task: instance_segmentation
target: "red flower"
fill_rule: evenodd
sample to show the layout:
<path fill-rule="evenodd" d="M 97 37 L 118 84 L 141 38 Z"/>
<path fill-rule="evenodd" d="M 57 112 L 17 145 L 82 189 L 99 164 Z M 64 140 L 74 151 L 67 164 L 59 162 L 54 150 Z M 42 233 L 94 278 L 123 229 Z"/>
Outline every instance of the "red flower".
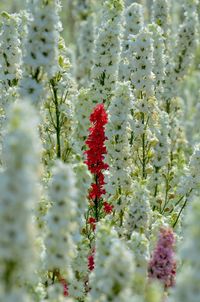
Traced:
<path fill-rule="evenodd" d="M 108 214 L 112 213 L 113 207 L 114 206 L 106 202 L 103 203 L 104 207 L 105 208 L 103 208 L 105 213 Z"/>
<path fill-rule="evenodd" d="M 95 251 L 93 248 L 92 252 L 88 257 L 88 267 L 91 272 L 94 268 L 95 266 L 94 259 L 94 255 Z"/>
<path fill-rule="evenodd" d="M 94 217 L 90 217 L 88 220 L 88 222 L 91 226 L 91 227 L 93 230 L 94 231 L 96 227 L 96 219 Z"/>
<path fill-rule="evenodd" d="M 90 121 L 94 123 L 102 122 L 101 123 L 101 124 L 106 125 L 108 121 L 108 117 L 103 104 L 97 104 L 94 111 L 93 112 L 90 117 Z"/>
<path fill-rule="evenodd" d="M 63 294 L 64 296 L 68 296 L 69 295 L 68 290 L 68 286 L 66 280 L 64 278 L 60 278 L 59 280 L 60 282 L 63 286 Z"/>
<path fill-rule="evenodd" d="M 99 219 L 99 202 L 103 196 L 106 192 L 104 188 L 104 184 L 105 184 L 103 171 L 108 170 L 108 165 L 104 161 L 104 157 L 107 152 L 105 144 L 105 140 L 107 139 L 105 135 L 105 126 L 108 121 L 108 117 L 103 104 L 97 104 L 92 113 L 90 117 L 90 120 L 92 124 L 89 130 L 89 135 L 86 141 L 86 145 L 88 146 L 88 150 L 85 151 L 86 158 L 85 163 L 87 164 L 90 171 L 94 176 L 94 181 L 91 185 L 91 188 L 89 194 L 89 199 L 92 201 L 95 208 L 96 209 L 95 214 L 96 221 L 100 220 Z M 107 206 L 105 210 L 110 211 Z"/>

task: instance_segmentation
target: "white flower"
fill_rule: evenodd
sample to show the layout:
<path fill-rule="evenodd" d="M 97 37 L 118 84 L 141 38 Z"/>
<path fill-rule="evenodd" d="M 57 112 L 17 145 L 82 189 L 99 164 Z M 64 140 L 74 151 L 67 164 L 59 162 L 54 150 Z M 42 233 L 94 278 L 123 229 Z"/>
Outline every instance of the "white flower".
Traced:
<path fill-rule="evenodd" d="M 96 248 L 95 255 L 95 267 L 90 277 L 91 290 L 88 296 L 88 302 L 93 301 L 95 302 L 100 301 L 104 302 L 109 301 L 122 301 L 118 299 L 127 291 L 131 290 L 131 288 L 134 272 L 134 263 L 133 256 L 126 246 L 121 240 L 117 238 L 117 234 L 114 230 L 109 228 L 108 222 L 104 221 L 99 224 L 97 230 Z"/>
<path fill-rule="evenodd" d="M 188 207 L 185 219 L 186 220 L 183 240 L 180 245 L 179 251 L 179 255 L 183 263 L 177 275 L 177 279 L 176 286 L 171 294 L 169 301 L 180 301 L 184 302 L 188 301 L 195 302 L 199 301 L 200 295 L 200 289 L 198 285 L 200 281 L 200 272 L 199 274 L 200 266 L 199 258 L 200 246 L 199 238 L 200 234 L 200 229 L 199 225 L 200 217 L 200 211 L 199 202 L 198 198 Z"/>
<path fill-rule="evenodd" d="M 133 188 L 133 192 L 134 192 L 129 205 L 125 218 L 124 225 L 124 229 L 127 237 L 130 238 L 131 235 L 133 231 L 135 231 L 143 233 L 147 233 L 149 227 L 151 214 L 151 210 L 149 202 L 149 191 L 140 183 L 134 183 Z"/>
<path fill-rule="evenodd" d="M 115 94 L 111 102 L 108 113 L 109 119 L 106 129 L 106 135 L 109 139 L 106 141 L 106 145 L 108 152 L 106 157 L 109 167 L 109 171 L 106 176 L 106 184 L 105 188 L 108 196 L 111 196 L 120 193 L 120 198 L 127 195 L 131 192 L 131 180 L 130 176 L 131 170 L 130 150 L 129 141 L 129 124 L 131 104 L 133 100 L 129 85 L 127 82 L 122 83 L 118 82 L 116 89 Z M 115 204 L 115 208 L 117 209 L 119 205 Z"/>
<path fill-rule="evenodd" d="M 101 102 L 105 101 L 109 104 L 111 98 L 113 94 L 118 76 L 118 68 L 120 57 L 120 40 L 121 22 L 121 18 L 123 6 L 121 0 L 113 1 L 109 0 L 105 1 L 103 13 L 100 27 L 95 42 L 94 59 L 94 63 L 91 74 L 92 80 L 92 90 L 94 94 L 93 97 L 93 101 L 97 102 Z"/>
<path fill-rule="evenodd" d="M 21 80 L 20 84 L 21 94 L 24 97 L 30 97 L 34 104 L 35 104 L 39 103 L 44 95 L 44 88 L 42 84 L 38 82 L 33 78 L 30 77 L 26 78 L 25 77 Z"/>
<path fill-rule="evenodd" d="M 66 165 L 60 161 L 57 161 L 55 166 L 53 170 L 53 176 L 51 182 L 49 186 L 49 197 L 52 203 L 52 205 L 47 214 L 47 232 L 45 240 L 46 253 L 45 258 L 45 266 L 49 271 L 53 271 L 55 269 L 59 269 L 61 276 L 70 276 L 71 272 L 70 264 L 72 259 L 74 255 L 74 242 L 73 237 L 77 230 L 77 224 L 75 218 L 77 210 L 75 201 L 77 192 L 75 186 L 75 180 L 71 165 Z"/>
<path fill-rule="evenodd" d="M 23 285 L 26 282 L 33 285 L 35 277 L 35 271 L 37 268 L 38 252 L 36 242 L 36 228 L 33 214 L 40 195 L 39 179 L 41 146 L 37 130 L 38 123 L 35 112 L 29 104 L 25 102 L 14 103 L 9 110 L 3 150 L 3 161 L 5 169 L 0 176 L 1 179 L 0 184 L 1 188 L 0 205 L 0 225 L 1 229 L 0 246 L 0 273 L 1 283 L 4 287 L 9 289 L 7 294 L 11 296 L 15 290 L 16 284 L 20 284 L 22 289 L 22 293 L 26 291 Z M 20 301 L 25 301 L 19 290 L 15 297 L 19 297 Z M 7 274 L 9 269 L 9 277 Z M 11 262 L 14 265 L 10 266 Z"/>
<path fill-rule="evenodd" d="M 147 98 L 154 95 L 154 79 L 153 68 L 154 64 L 153 53 L 153 44 L 152 35 L 145 27 L 136 35 L 129 35 L 130 39 L 128 55 L 128 59 L 130 63 L 130 77 L 131 83 L 133 87 L 136 91 L 137 96 L 142 93 Z"/>

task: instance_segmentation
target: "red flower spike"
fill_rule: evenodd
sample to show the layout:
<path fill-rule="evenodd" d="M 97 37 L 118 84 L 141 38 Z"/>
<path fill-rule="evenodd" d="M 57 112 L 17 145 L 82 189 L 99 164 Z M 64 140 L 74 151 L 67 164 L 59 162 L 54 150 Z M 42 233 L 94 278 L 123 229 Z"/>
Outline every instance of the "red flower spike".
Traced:
<path fill-rule="evenodd" d="M 107 152 L 105 144 L 105 140 L 107 139 L 105 135 L 105 126 L 108 121 L 108 117 L 105 109 L 103 104 L 97 104 L 92 113 L 90 117 L 90 120 L 92 124 L 89 130 L 89 135 L 86 141 L 88 148 L 84 153 L 86 156 L 85 164 L 86 163 L 90 171 L 94 176 L 94 181 L 91 185 L 91 188 L 89 194 L 89 199 L 93 202 L 96 209 L 95 213 L 96 221 L 100 220 L 99 219 L 99 211 L 98 204 L 102 197 L 106 192 L 104 188 L 104 184 L 105 184 L 103 171 L 107 170 L 109 167 L 104 161 L 104 157 Z M 106 209 L 107 213 L 110 212 L 110 207 L 109 209 L 107 205 Z"/>

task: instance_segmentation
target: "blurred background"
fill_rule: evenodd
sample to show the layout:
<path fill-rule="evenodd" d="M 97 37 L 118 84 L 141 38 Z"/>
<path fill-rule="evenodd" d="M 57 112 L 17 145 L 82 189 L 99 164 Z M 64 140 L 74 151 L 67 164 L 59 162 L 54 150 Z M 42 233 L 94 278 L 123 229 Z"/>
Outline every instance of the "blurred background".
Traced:
<path fill-rule="evenodd" d="M 74 25 L 73 10 L 72 6 L 77 1 L 71 0 L 61 0 L 62 6 L 61 17 L 63 25 L 63 35 L 65 39 L 68 43 L 72 43 L 73 41 L 73 31 L 74 31 L 73 27 Z M 16 13 L 26 8 L 26 0 L 0 0 L 0 12 L 5 11 L 11 13 Z M 80 2 L 86 2 L 84 1 L 86 0 Z"/>

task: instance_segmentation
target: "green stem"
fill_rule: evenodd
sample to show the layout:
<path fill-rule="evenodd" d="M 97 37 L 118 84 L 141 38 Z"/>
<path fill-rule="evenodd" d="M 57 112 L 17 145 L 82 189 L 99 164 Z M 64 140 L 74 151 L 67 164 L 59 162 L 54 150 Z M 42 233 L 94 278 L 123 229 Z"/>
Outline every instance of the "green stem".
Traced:
<path fill-rule="evenodd" d="M 99 220 L 98 206 L 99 202 L 97 197 L 96 196 L 94 201 L 95 207 L 95 214 L 96 222 L 100 221 Z M 95 180 L 97 187 L 98 185 L 98 177 L 99 176 L 95 175 Z"/>
<path fill-rule="evenodd" d="M 120 220 L 120 227 L 122 227 L 123 223 L 123 218 L 124 214 L 122 210 L 121 210 L 119 214 Z"/>
<path fill-rule="evenodd" d="M 180 210 L 175 222 L 174 222 L 173 227 L 174 229 L 179 219 L 181 214 L 187 203 L 187 197 L 183 205 Z"/>
<path fill-rule="evenodd" d="M 161 214 L 163 214 L 166 206 L 168 203 L 168 199 L 169 185 L 168 179 L 166 176 L 166 185 L 165 196 L 165 200 L 163 208 L 161 212 Z"/>
<path fill-rule="evenodd" d="M 52 81 L 52 86 L 54 98 L 55 109 L 56 113 L 56 123 L 55 121 L 56 127 L 55 126 L 56 132 L 56 142 L 57 140 L 56 147 L 56 152 L 57 158 L 61 158 L 61 133 L 60 118 L 59 103 L 58 101 L 57 88 L 55 88 L 55 86 L 53 82 Z"/>
<path fill-rule="evenodd" d="M 143 133 L 142 136 L 142 176 L 144 180 L 146 177 L 146 154 L 145 150 L 146 152 L 145 147 L 145 133 Z M 145 122 L 144 113 L 142 113 L 142 124 L 144 125 Z"/>

